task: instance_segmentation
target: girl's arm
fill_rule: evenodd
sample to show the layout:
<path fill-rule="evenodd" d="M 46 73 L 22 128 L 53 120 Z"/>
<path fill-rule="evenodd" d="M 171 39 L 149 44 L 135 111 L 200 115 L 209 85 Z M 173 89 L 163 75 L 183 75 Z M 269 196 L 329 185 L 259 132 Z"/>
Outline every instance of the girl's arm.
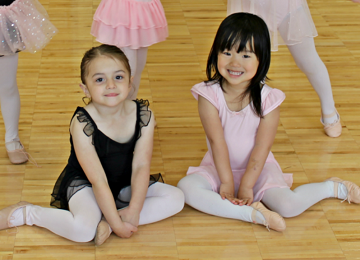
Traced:
<path fill-rule="evenodd" d="M 70 131 L 71 133 L 75 151 L 77 158 L 89 181 L 92 185 L 92 188 L 97 202 L 103 214 L 114 232 L 121 237 L 130 237 L 132 233 L 137 231 L 137 228 L 131 225 L 124 224 L 118 214 L 114 199 L 108 184 L 108 182 L 104 171 L 93 144 L 92 143 L 92 136 L 89 137 L 85 135 L 83 131 L 85 124 L 78 122 L 75 115 L 70 126 Z"/>
<path fill-rule="evenodd" d="M 199 95 L 198 100 L 198 108 L 201 121 L 212 150 L 214 162 L 221 181 L 220 192 L 222 199 L 227 199 L 234 204 L 239 204 L 240 201 L 235 197 L 234 190 L 234 183 L 233 176 L 230 164 L 228 149 L 218 111 L 208 100 L 203 97 Z"/>
<path fill-rule="evenodd" d="M 245 173 L 242 178 L 239 189 L 238 193 L 238 197 L 241 201 L 240 205 L 251 205 L 253 201 L 253 188 L 263 169 L 266 160 L 268 156 L 275 138 L 276 133 L 279 122 L 280 114 L 280 108 L 278 107 L 260 119 L 260 123 L 256 137 L 255 144 L 250 157 Z"/>
<path fill-rule="evenodd" d="M 139 221 L 140 213 L 143 207 L 147 192 L 149 184 L 150 172 L 150 167 L 152 155 L 153 147 L 153 135 L 154 137 L 155 120 L 154 115 L 151 111 L 151 116 L 149 124 L 141 128 L 141 137 L 137 140 L 134 152 L 132 167 L 131 190 L 131 198 L 130 202 L 129 207 L 119 211 L 119 215 L 121 216 L 122 220 L 131 224 L 135 226 L 139 226 Z"/>

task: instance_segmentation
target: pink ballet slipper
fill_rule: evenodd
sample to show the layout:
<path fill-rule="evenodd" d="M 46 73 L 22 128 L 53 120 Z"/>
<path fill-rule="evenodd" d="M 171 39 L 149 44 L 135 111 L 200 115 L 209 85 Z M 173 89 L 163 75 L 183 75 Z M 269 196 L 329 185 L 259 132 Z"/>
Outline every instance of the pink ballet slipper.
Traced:
<path fill-rule="evenodd" d="M 358 204 L 360 203 L 360 188 L 355 183 L 348 181 L 344 181 L 341 179 L 336 177 L 332 177 L 332 178 L 327 179 L 327 181 L 333 181 L 334 183 L 334 197 L 337 198 L 338 198 L 338 183 L 342 183 L 346 188 L 348 192 L 347 195 L 347 196 L 343 201 L 347 200 L 350 204 L 352 202 Z"/>
<path fill-rule="evenodd" d="M 320 118 L 320 122 L 323 124 L 325 133 L 330 137 L 335 137 L 333 138 L 340 136 L 342 131 L 342 127 L 340 121 L 340 116 L 336 109 L 335 110 L 332 114 L 326 115 L 322 114 L 322 117 Z M 337 120 L 330 124 L 326 124 L 323 122 L 323 118 L 330 118 L 336 115 L 337 115 Z"/>
<path fill-rule="evenodd" d="M 0 230 L 6 229 L 14 227 L 10 222 L 12 220 L 12 215 L 17 209 L 22 208 L 23 208 L 24 224 L 26 224 L 26 206 L 31 204 L 25 201 L 22 201 L 18 203 L 7 207 L 1 210 L 0 211 Z"/>
<path fill-rule="evenodd" d="M 96 246 L 99 246 L 103 244 L 108 238 L 112 232 L 108 223 L 105 219 L 106 218 L 102 218 L 97 227 L 96 234 L 94 240 Z"/>
<path fill-rule="evenodd" d="M 20 144 L 22 148 L 9 151 L 8 149 L 7 152 L 10 162 L 14 164 L 21 164 L 26 162 L 29 160 L 28 153 L 26 152 L 24 147 L 20 141 L 13 141 L 6 144 L 12 143 L 16 143 L 15 142 L 21 143 Z"/>
<path fill-rule="evenodd" d="M 260 202 L 256 202 L 250 205 L 255 209 L 252 211 L 252 215 L 251 217 L 253 221 L 253 223 L 257 224 L 261 224 L 264 225 L 270 232 L 270 228 L 276 231 L 282 232 L 286 229 L 286 225 L 285 221 L 282 216 L 275 212 L 269 210 Z M 256 220 L 256 211 L 258 211 L 263 215 L 265 219 L 265 223 L 257 223 Z"/>

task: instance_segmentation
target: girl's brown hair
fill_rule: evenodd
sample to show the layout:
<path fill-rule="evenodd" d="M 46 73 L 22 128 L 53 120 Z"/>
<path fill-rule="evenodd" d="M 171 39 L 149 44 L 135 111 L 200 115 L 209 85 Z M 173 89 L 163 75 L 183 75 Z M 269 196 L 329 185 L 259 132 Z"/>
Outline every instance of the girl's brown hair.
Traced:
<path fill-rule="evenodd" d="M 118 47 L 110 45 L 102 44 L 102 45 L 95 47 L 92 48 L 85 53 L 80 65 L 81 73 L 81 80 L 84 85 L 86 85 L 85 80 L 85 79 L 89 72 L 88 73 L 88 68 L 91 61 L 100 56 L 106 56 L 113 59 L 116 59 L 122 62 L 125 67 L 128 71 L 130 76 L 131 75 L 131 71 L 130 67 L 129 62 L 126 56 Z"/>

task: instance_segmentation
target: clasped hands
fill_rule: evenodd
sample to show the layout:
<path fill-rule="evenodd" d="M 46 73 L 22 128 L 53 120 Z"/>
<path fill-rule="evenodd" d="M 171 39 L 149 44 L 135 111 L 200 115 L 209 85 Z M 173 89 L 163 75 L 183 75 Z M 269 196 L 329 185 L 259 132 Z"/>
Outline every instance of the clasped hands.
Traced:
<path fill-rule="evenodd" d="M 140 211 L 132 209 L 129 205 L 129 207 L 119 210 L 118 213 L 121 219 L 123 224 L 123 228 L 119 232 L 115 233 L 120 237 L 125 238 L 130 238 L 132 234 L 138 230 L 137 228 L 139 224 Z"/>
<path fill-rule="evenodd" d="M 223 200 L 228 199 L 232 204 L 241 206 L 245 205 L 249 206 L 252 204 L 253 200 L 253 189 L 245 186 L 240 185 L 239 190 L 236 197 L 234 195 L 235 191 L 234 190 L 234 184 L 232 183 L 222 183 L 220 186 L 220 195 Z"/>

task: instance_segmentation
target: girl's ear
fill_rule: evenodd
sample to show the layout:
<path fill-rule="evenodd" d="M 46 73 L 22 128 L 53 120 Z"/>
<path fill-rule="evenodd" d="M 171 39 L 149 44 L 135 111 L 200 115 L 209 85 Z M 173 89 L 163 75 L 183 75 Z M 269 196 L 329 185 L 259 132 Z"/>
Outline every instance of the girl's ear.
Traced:
<path fill-rule="evenodd" d="M 134 77 L 132 76 L 130 77 L 129 88 L 133 87 L 133 81 Z"/>
<path fill-rule="evenodd" d="M 85 87 L 87 86 L 81 83 L 79 85 L 82 90 L 86 96 L 87 98 L 91 98 L 91 96 L 89 92 L 87 87 Z"/>

